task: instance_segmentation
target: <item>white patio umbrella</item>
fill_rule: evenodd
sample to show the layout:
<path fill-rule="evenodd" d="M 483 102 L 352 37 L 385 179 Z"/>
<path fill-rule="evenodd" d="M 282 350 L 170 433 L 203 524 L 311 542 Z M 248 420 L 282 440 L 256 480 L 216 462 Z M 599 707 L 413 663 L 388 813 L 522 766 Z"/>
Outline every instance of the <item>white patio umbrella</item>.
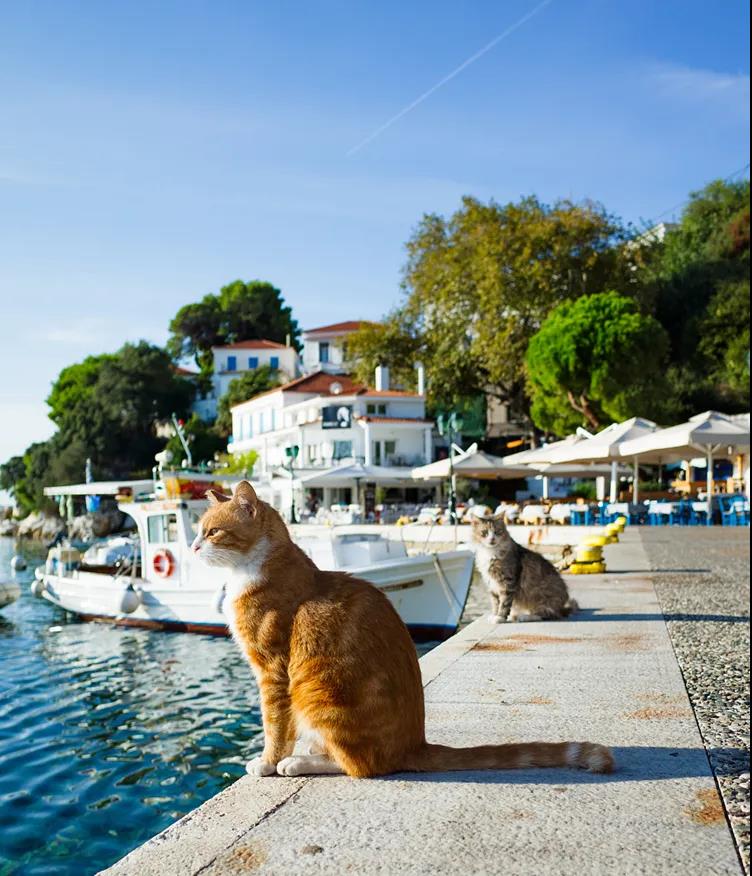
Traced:
<path fill-rule="evenodd" d="M 511 465 L 522 464 L 529 465 L 538 473 L 542 473 L 544 468 L 551 465 L 551 460 L 559 450 L 571 447 L 593 436 L 583 428 L 578 428 L 576 432 L 563 439 L 513 454 L 504 457 L 504 462 Z M 549 477 L 576 477 L 577 473 L 572 474 L 561 471 L 543 473 L 543 498 L 548 498 L 549 492 Z"/>
<path fill-rule="evenodd" d="M 629 469 L 616 463 L 605 464 L 578 462 L 549 462 L 529 466 L 543 476 L 543 498 L 548 499 L 548 478 L 578 478 L 585 480 L 592 478 L 614 478 L 621 474 L 629 474 Z M 615 495 L 615 484 L 612 484 L 612 491 Z M 616 472 L 613 471 L 616 465 Z"/>
<path fill-rule="evenodd" d="M 551 462 L 555 464 L 576 463 L 611 463 L 610 474 L 610 501 L 615 503 L 617 496 L 618 462 L 624 459 L 621 448 L 625 442 L 653 433 L 658 427 L 654 422 L 636 416 L 620 423 L 613 423 L 590 438 L 556 450 L 551 456 Z M 637 467 L 635 463 L 633 494 L 633 500 L 637 501 L 639 492 Z"/>
<path fill-rule="evenodd" d="M 620 449 L 623 456 L 647 463 L 663 463 L 691 459 L 703 454 L 707 461 L 708 524 L 712 523 L 713 459 L 724 448 L 749 447 L 750 441 L 749 426 L 732 420 L 722 414 L 712 411 L 707 411 L 691 418 L 686 422 L 622 443 Z"/>
<path fill-rule="evenodd" d="M 579 428 L 577 432 L 560 440 L 503 457 L 504 463 L 512 465 L 525 464 L 551 463 L 557 452 L 567 448 L 573 447 L 592 436 L 583 429 Z"/>
<path fill-rule="evenodd" d="M 361 483 L 374 483 L 384 486 L 405 486 L 413 483 L 410 469 L 383 466 L 367 465 L 357 462 L 352 464 L 333 467 L 323 471 L 310 473 L 300 477 L 299 482 L 308 488 L 321 487 L 343 487 L 353 489 L 356 503 L 360 504 L 360 489 Z"/>
<path fill-rule="evenodd" d="M 367 465 L 360 463 L 354 463 L 349 465 L 337 466 L 318 472 L 314 472 L 301 477 L 299 481 L 309 487 L 350 487 L 355 482 L 362 481 L 376 483 L 386 486 L 403 486 L 412 480 L 410 469 L 383 466 Z"/>
<path fill-rule="evenodd" d="M 437 479 L 445 479 L 449 477 L 452 469 L 455 476 L 476 479 L 509 479 L 530 477 L 533 473 L 528 466 L 520 465 L 509 465 L 503 458 L 486 453 L 477 449 L 454 456 L 451 463 L 449 457 L 427 465 L 421 466 L 412 470 L 412 478 L 416 480 Z"/>

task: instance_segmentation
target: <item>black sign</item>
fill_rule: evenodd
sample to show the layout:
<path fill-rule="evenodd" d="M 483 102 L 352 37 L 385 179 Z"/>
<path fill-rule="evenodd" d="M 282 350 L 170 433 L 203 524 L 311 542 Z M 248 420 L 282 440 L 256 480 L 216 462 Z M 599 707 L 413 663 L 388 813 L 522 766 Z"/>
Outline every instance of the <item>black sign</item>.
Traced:
<path fill-rule="evenodd" d="M 327 429 L 346 429 L 351 427 L 352 423 L 352 407 L 348 406 L 330 406 L 322 408 L 322 428 Z"/>

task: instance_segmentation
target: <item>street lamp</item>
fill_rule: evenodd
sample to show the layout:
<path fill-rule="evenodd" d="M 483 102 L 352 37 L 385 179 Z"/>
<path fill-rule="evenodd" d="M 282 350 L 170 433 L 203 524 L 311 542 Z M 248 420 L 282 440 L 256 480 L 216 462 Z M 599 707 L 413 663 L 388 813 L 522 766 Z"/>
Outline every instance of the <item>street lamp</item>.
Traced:
<path fill-rule="evenodd" d="M 437 426 L 439 433 L 442 437 L 446 436 L 449 447 L 449 518 L 451 524 L 457 524 L 456 501 L 456 480 L 453 463 L 453 446 L 463 426 L 463 420 L 462 415 L 455 411 L 447 413 L 439 413 L 437 417 Z"/>
<path fill-rule="evenodd" d="M 297 445 L 293 445 L 285 448 L 285 454 L 287 458 L 287 467 L 290 475 L 291 495 L 290 522 L 294 524 L 297 523 L 296 515 L 294 489 L 294 476 L 293 469 L 295 460 L 298 456 L 300 447 Z"/>

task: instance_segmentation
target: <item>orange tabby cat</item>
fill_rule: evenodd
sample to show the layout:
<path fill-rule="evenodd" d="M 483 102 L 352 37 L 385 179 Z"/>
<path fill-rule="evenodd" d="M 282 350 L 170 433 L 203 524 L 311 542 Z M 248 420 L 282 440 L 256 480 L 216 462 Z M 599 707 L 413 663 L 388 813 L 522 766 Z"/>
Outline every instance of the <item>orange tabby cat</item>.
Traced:
<path fill-rule="evenodd" d="M 262 755 L 249 763 L 246 770 L 253 775 L 298 775 L 342 772 L 357 778 L 397 772 L 572 766 L 608 773 L 614 765 L 610 750 L 594 743 L 525 743 L 458 748 L 428 743 L 425 737 L 423 688 L 415 649 L 406 627 L 386 597 L 370 584 L 339 572 L 321 571 L 291 540 L 286 527 L 275 510 L 259 499 L 247 481 L 239 483 L 232 498 L 214 492 L 209 495 L 211 504 L 203 516 L 192 548 L 207 564 L 231 569 L 225 602 L 231 632 L 255 671 L 261 694 L 265 743 Z M 307 754 L 293 756 L 293 745 L 299 735 L 312 740 Z"/>

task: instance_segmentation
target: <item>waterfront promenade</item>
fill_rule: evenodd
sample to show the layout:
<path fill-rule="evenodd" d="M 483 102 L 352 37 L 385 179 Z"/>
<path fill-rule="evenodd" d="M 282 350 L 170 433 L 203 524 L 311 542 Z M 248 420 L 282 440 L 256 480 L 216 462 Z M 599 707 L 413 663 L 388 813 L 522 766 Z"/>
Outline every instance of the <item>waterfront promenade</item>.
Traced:
<path fill-rule="evenodd" d="M 728 576 L 745 577 L 745 562 L 720 563 L 723 556 L 740 552 L 743 532 L 714 550 L 701 542 L 718 533 L 692 533 L 695 544 L 684 553 L 668 529 L 660 536 L 627 529 L 620 544 L 607 547 L 608 574 L 568 579 L 582 610 L 568 622 L 491 626 L 482 617 L 420 660 L 426 689 L 428 739 L 458 745 L 517 740 L 587 739 L 612 745 L 619 768 L 611 777 L 559 770 L 411 775 L 356 781 L 345 777 L 242 779 L 108 870 L 111 874 L 328 873 L 636 874 L 739 874 L 742 868 L 706 748 L 729 801 L 740 792 L 739 780 L 727 782 L 730 763 L 739 774 L 745 735 L 720 732 L 710 704 L 735 697 L 718 668 L 722 658 L 713 643 L 720 640 L 731 675 L 748 673 L 738 649 L 746 634 L 743 585 L 732 587 Z M 716 695 L 703 688 L 697 659 L 710 668 Z M 718 562 L 720 581 L 710 572 Z"/>

